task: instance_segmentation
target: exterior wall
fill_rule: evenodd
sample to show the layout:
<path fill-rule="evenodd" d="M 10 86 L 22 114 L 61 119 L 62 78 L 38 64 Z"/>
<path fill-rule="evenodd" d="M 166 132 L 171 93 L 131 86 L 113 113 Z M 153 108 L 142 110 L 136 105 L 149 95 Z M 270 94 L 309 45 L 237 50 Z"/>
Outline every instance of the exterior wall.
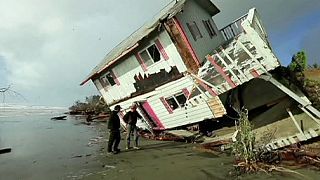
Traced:
<path fill-rule="evenodd" d="M 168 73 L 171 69 L 171 67 L 176 66 L 179 72 L 184 72 L 187 70 L 175 46 L 171 40 L 170 37 L 166 31 L 163 31 L 154 38 L 149 40 L 149 43 L 144 44 L 147 46 L 149 45 L 157 39 L 159 39 L 165 51 L 169 58 L 167 61 L 163 58 L 159 61 L 149 66 L 145 72 L 133 53 L 129 58 L 128 58 L 111 69 L 114 73 L 116 77 L 119 82 L 119 85 L 110 86 L 106 88 L 106 87 L 103 88 L 99 80 L 94 80 L 95 84 L 100 92 L 104 97 L 108 105 L 115 101 L 123 99 L 130 96 L 132 93 L 136 92 L 134 85 L 135 81 L 134 76 L 140 74 L 143 76 L 147 73 L 147 75 L 159 72 L 161 69 L 165 69 Z M 128 69 L 127 73 L 122 69 Z M 139 49 L 143 49 L 145 47 L 138 47 Z M 127 68 L 128 65 L 133 69 Z"/>
<path fill-rule="evenodd" d="M 152 107 L 163 125 L 166 129 L 189 124 L 195 123 L 201 121 L 205 119 L 213 118 L 213 115 L 208 105 L 204 102 L 203 102 L 196 106 L 192 107 L 179 108 L 174 110 L 172 114 L 169 113 L 159 98 L 163 97 L 167 97 L 177 93 L 182 92 L 182 88 L 186 88 L 190 91 L 193 86 L 193 81 L 187 77 L 185 77 L 175 81 L 167 84 L 155 90 L 159 93 L 147 99 Z"/>
<path fill-rule="evenodd" d="M 213 115 L 209 107 L 205 101 L 201 102 L 196 106 L 190 106 L 173 110 L 173 113 L 169 113 L 165 106 L 160 99 L 162 97 L 168 97 L 180 92 L 182 92 L 182 89 L 186 88 L 190 91 L 193 85 L 193 81 L 187 77 L 184 77 L 180 79 L 169 83 L 158 88 L 154 91 L 128 100 L 118 104 L 125 109 L 129 109 L 131 104 L 136 101 L 147 101 L 153 110 L 156 115 L 160 120 L 165 129 L 173 128 L 179 126 L 195 123 L 203 120 L 213 118 Z M 145 125 L 140 121 L 138 125 L 143 127 Z"/>
<path fill-rule="evenodd" d="M 224 42 L 224 39 L 221 33 L 217 28 L 217 27 L 212 19 L 211 15 L 203 9 L 196 3 L 193 1 L 187 1 L 186 5 L 185 5 L 183 13 L 178 14 L 177 17 L 184 31 L 198 58 L 201 63 L 204 61 L 206 55 L 213 51 L 213 49 L 214 49 Z M 203 37 L 195 41 L 192 36 L 187 26 L 187 23 L 190 23 L 194 21 L 197 25 Z M 206 29 L 202 21 L 204 20 L 210 20 L 213 27 L 217 35 L 211 38 Z"/>

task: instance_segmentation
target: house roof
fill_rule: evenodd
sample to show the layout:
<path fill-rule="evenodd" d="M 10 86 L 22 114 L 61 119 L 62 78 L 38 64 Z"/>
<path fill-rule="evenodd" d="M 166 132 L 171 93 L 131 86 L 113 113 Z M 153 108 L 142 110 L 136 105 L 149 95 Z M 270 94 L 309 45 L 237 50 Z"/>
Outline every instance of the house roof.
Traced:
<path fill-rule="evenodd" d="M 94 76 L 100 73 L 108 67 L 115 63 L 125 55 L 134 49 L 139 46 L 138 42 L 148 35 L 156 29 L 157 29 L 163 20 L 171 18 L 181 11 L 188 0 L 173 0 L 158 13 L 154 16 L 152 20 L 146 23 L 141 27 L 120 43 L 109 52 L 104 58 L 91 72 L 80 85 L 84 84 L 88 81 Z M 195 0 L 195 2 L 208 11 L 212 16 L 220 12 L 220 10 L 209 0 Z"/>

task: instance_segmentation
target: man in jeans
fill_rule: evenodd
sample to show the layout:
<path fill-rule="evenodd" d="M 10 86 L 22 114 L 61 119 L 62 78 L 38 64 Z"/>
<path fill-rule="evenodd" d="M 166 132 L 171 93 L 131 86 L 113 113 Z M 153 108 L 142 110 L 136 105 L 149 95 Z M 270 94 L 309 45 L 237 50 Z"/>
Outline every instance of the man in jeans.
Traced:
<path fill-rule="evenodd" d="M 137 107 L 136 103 L 131 106 L 131 110 L 125 114 L 124 118 L 123 118 L 124 120 L 127 124 L 127 134 L 126 138 L 127 140 L 127 144 L 126 149 L 130 149 L 130 139 L 132 132 L 134 135 L 134 139 L 135 143 L 133 147 L 135 149 L 141 149 L 138 146 L 138 135 L 136 123 L 137 123 L 137 118 L 142 118 L 142 116 L 136 111 Z"/>
<path fill-rule="evenodd" d="M 120 150 L 118 147 L 121 139 L 120 130 L 120 120 L 118 114 L 120 111 L 121 107 L 118 105 L 117 104 L 112 112 L 111 111 L 110 117 L 108 123 L 108 128 L 110 131 L 110 133 L 108 143 L 108 150 L 107 148 L 108 153 L 112 153 L 116 154 L 120 152 Z"/>

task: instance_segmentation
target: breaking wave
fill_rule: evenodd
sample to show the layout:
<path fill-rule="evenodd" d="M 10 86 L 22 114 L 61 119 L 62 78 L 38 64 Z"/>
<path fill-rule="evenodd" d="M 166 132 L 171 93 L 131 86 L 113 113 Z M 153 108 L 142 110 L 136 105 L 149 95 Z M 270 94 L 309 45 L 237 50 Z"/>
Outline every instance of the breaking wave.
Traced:
<path fill-rule="evenodd" d="M 29 106 L 25 105 L 7 104 L 0 104 L 0 118 L 11 117 L 25 116 L 44 115 L 52 115 L 64 113 L 68 111 L 69 110 L 65 107 L 59 107 L 39 106 Z"/>

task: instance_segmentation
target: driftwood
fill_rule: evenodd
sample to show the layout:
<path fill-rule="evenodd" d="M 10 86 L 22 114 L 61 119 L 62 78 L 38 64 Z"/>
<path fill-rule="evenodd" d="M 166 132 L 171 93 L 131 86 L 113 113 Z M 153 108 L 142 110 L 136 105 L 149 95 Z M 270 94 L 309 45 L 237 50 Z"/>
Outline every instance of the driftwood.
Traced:
<path fill-rule="evenodd" d="M 66 117 L 68 116 L 55 116 L 57 117 L 52 117 L 51 120 L 66 120 Z"/>
<path fill-rule="evenodd" d="M 140 131 L 139 134 L 143 137 L 147 139 L 157 140 L 162 141 L 182 141 L 185 139 L 181 137 L 180 137 L 170 134 L 165 133 L 155 134 L 154 135 L 149 132 L 144 131 Z"/>
<path fill-rule="evenodd" d="M 0 154 L 8 153 L 11 152 L 11 148 L 4 148 L 0 149 Z"/>
<path fill-rule="evenodd" d="M 312 166 L 318 168 L 320 168 L 320 155 L 317 154 L 313 152 L 308 151 L 304 149 L 296 148 L 288 148 L 286 149 L 277 151 L 265 152 L 260 154 L 260 156 L 259 161 L 264 162 L 270 164 L 280 164 L 284 162 L 286 165 L 295 166 L 302 166 L 300 165 L 307 166 Z"/>

